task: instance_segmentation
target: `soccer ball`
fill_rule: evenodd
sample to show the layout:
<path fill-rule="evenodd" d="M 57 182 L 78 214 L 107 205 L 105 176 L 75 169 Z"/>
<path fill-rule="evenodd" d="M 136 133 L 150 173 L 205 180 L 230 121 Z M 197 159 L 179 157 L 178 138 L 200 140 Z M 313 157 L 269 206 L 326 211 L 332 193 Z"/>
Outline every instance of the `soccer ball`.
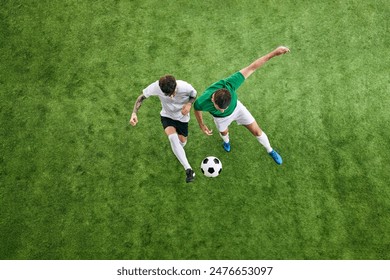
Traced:
<path fill-rule="evenodd" d="M 207 156 L 201 163 L 201 170 L 203 174 L 207 177 L 216 177 L 221 173 L 222 169 L 222 165 L 221 161 L 217 158 L 213 156 Z"/>

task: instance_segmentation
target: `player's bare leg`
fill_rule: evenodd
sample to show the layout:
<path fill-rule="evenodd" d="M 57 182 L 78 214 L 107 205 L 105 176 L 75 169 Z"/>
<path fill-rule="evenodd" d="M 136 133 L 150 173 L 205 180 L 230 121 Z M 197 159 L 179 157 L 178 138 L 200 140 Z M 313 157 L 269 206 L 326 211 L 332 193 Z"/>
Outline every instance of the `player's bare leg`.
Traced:
<path fill-rule="evenodd" d="M 254 122 L 250 124 L 245 126 L 257 139 L 260 144 L 263 145 L 267 152 L 274 160 L 278 165 L 282 164 L 282 159 L 280 155 L 272 148 L 267 135 L 266 135 L 264 131 L 263 132 L 255 120 Z"/>
<path fill-rule="evenodd" d="M 182 135 L 178 134 L 178 135 L 180 142 L 180 143 L 182 146 L 184 148 L 187 142 L 187 137 L 186 137 Z"/>

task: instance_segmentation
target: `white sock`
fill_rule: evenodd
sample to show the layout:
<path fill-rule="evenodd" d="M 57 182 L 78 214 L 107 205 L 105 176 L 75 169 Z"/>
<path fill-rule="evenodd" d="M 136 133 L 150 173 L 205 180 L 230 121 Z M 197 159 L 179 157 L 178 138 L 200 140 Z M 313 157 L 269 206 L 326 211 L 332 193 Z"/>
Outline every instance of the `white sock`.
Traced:
<path fill-rule="evenodd" d="M 227 143 L 229 142 L 229 133 L 225 134 L 227 135 L 221 135 L 223 134 L 219 133 L 224 142 Z"/>
<path fill-rule="evenodd" d="M 188 169 L 191 168 L 191 167 L 186 157 L 186 155 L 183 146 L 181 145 L 181 141 L 179 140 L 177 132 L 173 134 L 170 134 L 168 137 L 171 144 L 171 147 L 173 152 L 179 161 L 183 166 L 186 171 Z"/>
<path fill-rule="evenodd" d="M 263 131 L 261 135 L 256 137 L 259 142 L 259 143 L 263 145 L 267 151 L 267 153 L 273 152 L 271 151 L 273 150 L 271 146 L 268 138 L 264 131 Z"/>
<path fill-rule="evenodd" d="M 180 141 L 181 146 L 184 148 L 187 143 L 187 141 L 183 142 Z"/>

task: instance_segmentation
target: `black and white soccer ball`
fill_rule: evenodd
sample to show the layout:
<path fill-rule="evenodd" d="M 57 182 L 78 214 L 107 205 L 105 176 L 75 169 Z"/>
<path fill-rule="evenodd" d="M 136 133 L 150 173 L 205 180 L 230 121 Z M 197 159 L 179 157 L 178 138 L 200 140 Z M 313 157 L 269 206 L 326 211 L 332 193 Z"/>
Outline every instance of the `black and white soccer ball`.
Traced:
<path fill-rule="evenodd" d="M 207 156 L 201 163 L 201 170 L 203 174 L 207 177 L 216 177 L 221 173 L 222 169 L 222 164 L 220 160 L 216 157 L 212 156 Z"/>

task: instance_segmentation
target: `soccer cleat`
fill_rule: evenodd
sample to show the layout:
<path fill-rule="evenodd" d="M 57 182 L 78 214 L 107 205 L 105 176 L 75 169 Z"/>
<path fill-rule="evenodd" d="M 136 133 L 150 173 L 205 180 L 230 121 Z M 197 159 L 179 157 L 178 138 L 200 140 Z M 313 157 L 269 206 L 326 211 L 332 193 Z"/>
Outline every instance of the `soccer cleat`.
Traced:
<path fill-rule="evenodd" d="M 194 181 L 195 173 L 192 169 L 191 170 L 190 168 L 186 170 L 186 183 L 192 182 Z"/>
<path fill-rule="evenodd" d="M 230 142 L 226 143 L 227 142 L 223 142 L 223 147 L 226 152 L 230 152 L 231 149 Z"/>
<path fill-rule="evenodd" d="M 274 150 L 272 150 L 269 154 L 278 165 L 281 165 L 283 161 L 282 162 L 282 157 Z"/>

